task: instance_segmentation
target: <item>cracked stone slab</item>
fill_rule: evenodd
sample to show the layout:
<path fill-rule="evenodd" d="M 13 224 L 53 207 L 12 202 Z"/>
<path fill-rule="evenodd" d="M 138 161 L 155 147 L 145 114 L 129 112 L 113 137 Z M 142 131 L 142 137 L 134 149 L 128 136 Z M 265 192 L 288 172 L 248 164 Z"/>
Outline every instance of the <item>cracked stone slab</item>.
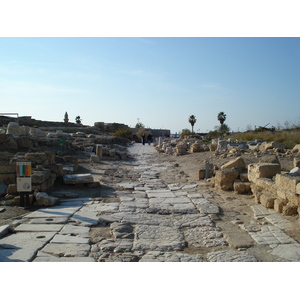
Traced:
<path fill-rule="evenodd" d="M 252 210 L 253 210 L 255 219 L 261 219 L 273 213 L 277 213 L 273 210 L 273 211 L 266 208 L 260 204 L 256 205 L 251 206 Z"/>
<path fill-rule="evenodd" d="M 98 262 L 138 262 L 140 259 L 141 254 L 139 253 L 132 252 L 130 253 L 115 253 L 105 252 L 101 254 L 98 259 Z"/>
<path fill-rule="evenodd" d="M 64 224 L 68 222 L 68 217 L 53 217 L 50 217 L 46 218 L 34 218 L 29 221 L 29 224 Z"/>
<path fill-rule="evenodd" d="M 223 234 L 220 228 L 216 227 L 204 226 L 203 227 L 199 227 L 189 228 L 188 229 L 184 231 L 185 238 L 187 242 L 195 247 L 210 247 L 223 246 L 227 246 L 227 242 L 223 239 Z"/>
<path fill-rule="evenodd" d="M 107 213 L 111 213 L 118 212 L 120 203 L 118 202 L 113 202 L 111 203 L 101 203 L 94 205 L 93 206 L 98 213 L 100 214 Z"/>
<path fill-rule="evenodd" d="M 201 214 L 219 214 L 220 210 L 219 206 L 203 198 L 192 198 L 192 201 L 195 205 Z"/>
<path fill-rule="evenodd" d="M 134 190 L 136 186 L 137 187 L 142 185 L 141 184 L 140 182 L 125 182 L 121 183 L 118 183 L 118 187 L 119 186 L 125 189 L 130 190 Z"/>
<path fill-rule="evenodd" d="M 182 188 L 182 190 L 188 189 L 192 189 L 198 186 L 198 184 L 191 184 L 187 185 L 184 185 Z"/>
<path fill-rule="evenodd" d="M 50 243 L 45 246 L 45 247 L 41 249 L 42 252 L 50 254 L 57 256 L 71 257 L 72 256 L 76 257 L 88 256 L 90 248 L 90 244 L 84 244 L 80 243 L 78 244 L 74 243 L 70 243 L 58 244 Z"/>
<path fill-rule="evenodd" d="M 80 235 L 85 235 L 89 233 L 90 229 L 89 227 L 83 226 L 76 226 L 74 225 L 66 224 L 62 229 L 60 232 L 60 234 Z"/>
<path fill-rule="evenodd" d="M 117 253 L 126 252 L 130 252 L 132 249 L 133 244 L 133 240 L 131 239 L 103 239 L 98 245 L 99 249 L 104 252 L 113 252 Z"/>
<path fill-rule="evenodd" d="M 171 197 L 169 198 L 150 198 L 149 201 L 149 209 L 154 209 L 161 210 L 170 211 L 170 213 L 174 212 L 179 213 L 196 213 L 197 211 L 194 205 L 189 198 L 185 197 Z"/>
<path fill-rule="evenodd" d="M 10 235 L 5 237 L 0 240 L 0 246 L 1 248 L 10 249 L 16 248 L 23 249 L 21 248 L 28 249 L 38 249 L 41 247 L 51 239 L 52 239 L 55 234 L 55 232 L 22 232 L 13 234 Z"/>
<path fill-rule="evenodd" d="M 223 251 L 217 251 L 208 253 L 207 256 L 210 262 L 258 262 L 257 258 L 254 256 L 246 252 L 241 251 L 229 250 L 225 250 Z"/>
<path fill-rule="evenodd" d="M 202 255 L 198 254 L 190 254 L 175 252 L 169 252 L 153 251 L 149 251 L 138 261 L 143 262 L 203 262 L 206 260 L 205 259 Z"/>
<path fill-rule="evenodd" d="M 70 219 L 71 221 L 75 221 L 76 223 L 81 225 L 84 226 L 88 226 L 97 225 L 98 223 L 98 213 L 95 206 L 93 205 L 89 205 L 91 206 L 85 206 L 83 207 L 73 215 Z"/>
<path fill-rule="evenodd" d="M 267 216 L 265 216 L 266 220 L 267 220 L 274 225 L 283 230 L 289 230 L 293 228 L 292 222 L 291 222 L 283 217 L 282 215 L 275 213 L 276 214 L 271 214 Z"/>
<path fill-rule="evenodd" d="M 168 227 L 173 226 L 180 228 L 183 227 L 210 226 L 214 226 L 213 222 L 209 216 L 197 214 L 177 215 L 168 215 L 146 214 L 139 214 L 119 212 L 121 213 L 117 213 L 104 215 L 99 216 L 99 223 L 107 223 L 120 222 L 132 224 L 166 226 Z"/>
<path fill-rule="evenodd" d="M 18 232 L 57 232 L 61 230 L 63 226 L 64 225 L 58 224 L 25 224 L 23 223 L 15 228 L 15 231 Z"/>
<path fill-rule="evenodd" d="M 185 246 L 185 242 L 184 237 L 182 233 L 179 229 L 171 227 L 160 226 L 146 225 L 136 225 L 135 236 L 133 246 L 133 250 L 143 251 L 148 250 L 156 250 L 167 251 L 182 250 Z"/>
<path fill-rule="evenodd" d="M 148 190 L 146 191 L 148 198 L 176 198 L 176 195 L 172 192 L 169 190 Z"/>
<path fill-rule="evenodd" d="M 283 245 L 284 244 L 276 246 L 272 251 L 271 254 L 278 256 L 286 260 L 294 262 L 299 262 L 300 260 L 300 245 L 298 244 L 287 244 Z"/>
<path fill-rule="evenodd" d="M 60 206 L 54 206 L 50 208 L 45 208 L 37 210 L 23 217 L 23 218 L 27 219 L 38 218 L 46 218 L 69 217 L 73 214 L 78 210 L 80 209 L 80 207 Z"/>
<path fill-rule="evenodd" d="M 275 226 L 264 225 L 261 227 L 261 231 L 257 232 L 249 232 L 249 233 L 254 240 L 259 244 L 266 245 L 268 245 L 273 248 L 280 244 L 297 244 L 297 242 L 282 231 L 277 227 Z"/>
<path fill-rule="evenodd" d="M 56 234 L 53 239 L 52 239 L 50 243 L 53 244 L 89 244 L 89 238 L 78 236 L 73 236 L 61 234 Z"/>
<path fill-rule="evenodd" d="M 33 262 L 95 262 L 95 259 L 91 257 L 65 257 L 49 256 L 45 257 L 46 256 L 42 257 L 38 257 L 33 260 Z"/>
<path fill-rule="evenodd" d="M 37 250 L 36 250 L 28 249 L 30 250 L 24 249 L 20 249 L 16 248 L 12 249 L 1 249 L 1 245 L 0 248 L 0 262 L 28 262 L 32 261 L 36 254 Z"/>

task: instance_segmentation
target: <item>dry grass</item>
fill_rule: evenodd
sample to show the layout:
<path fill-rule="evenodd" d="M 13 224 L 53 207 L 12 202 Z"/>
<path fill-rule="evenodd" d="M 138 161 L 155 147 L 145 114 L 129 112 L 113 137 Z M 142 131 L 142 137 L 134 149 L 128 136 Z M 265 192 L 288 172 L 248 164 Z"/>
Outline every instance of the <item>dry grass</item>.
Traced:
<path fill-rule="evenodd" d="M 272 132 L 270 131 L 259 132 L 251 131 L 240 133 L 235 133 L 230 135 L 229 137 L 231 138 L 248 141 L 254 141 L 258 139 L 262 139 L 269 142 L 274 141 L 276 141 L 285 144 L 286 147 L 290 149 L 294 147 L 296 144 L 300 144 L 300 131 L 299 129 L 296 129 L 292 130 L 284 130 Z"/>

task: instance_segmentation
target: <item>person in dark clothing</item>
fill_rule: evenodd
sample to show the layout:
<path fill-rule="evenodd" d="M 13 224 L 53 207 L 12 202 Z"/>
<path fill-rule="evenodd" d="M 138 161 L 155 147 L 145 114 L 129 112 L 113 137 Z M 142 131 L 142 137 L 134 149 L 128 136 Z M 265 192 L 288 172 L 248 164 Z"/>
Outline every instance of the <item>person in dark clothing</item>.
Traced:
<path fill-rule="evenodd" d="M 142 136 L 142 141 L 143 145 L 145 145 L 146 137 L 144 133 Z"/>
<path fill-rule="evenodd" d="M 148 134 L 147 139 L 148 145 L 150 145 L 152 141 L 152 136 L 150 132 L 149 135 Z"/>

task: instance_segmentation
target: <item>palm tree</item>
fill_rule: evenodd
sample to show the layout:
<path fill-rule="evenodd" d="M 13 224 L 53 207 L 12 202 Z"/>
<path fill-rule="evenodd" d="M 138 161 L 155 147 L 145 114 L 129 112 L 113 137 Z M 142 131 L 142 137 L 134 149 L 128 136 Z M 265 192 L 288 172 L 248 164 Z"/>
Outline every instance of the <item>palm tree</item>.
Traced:
<path fill-rule="evenodd" d="M 193 134 L 193 129 L 194 125 L 196 122 L 197 121 L 195 116 L 193 115 L 192 114 L 189 118 L 189 123 L 191 124 L 192 128 L 192 132 Z"/>
<path fill-rule="evenodd" d="M 224 121 L 225 123 L 226 118 L 226 114 L 223 112 L 219 112 L 218 116 L 217 117 L 221 125 L 223 125 Z"/>

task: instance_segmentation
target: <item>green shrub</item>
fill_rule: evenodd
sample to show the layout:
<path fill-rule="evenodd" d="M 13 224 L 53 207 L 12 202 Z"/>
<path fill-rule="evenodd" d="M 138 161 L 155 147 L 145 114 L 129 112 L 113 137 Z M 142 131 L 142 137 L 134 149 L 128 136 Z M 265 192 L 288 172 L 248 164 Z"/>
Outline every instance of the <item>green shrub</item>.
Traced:
<path fill-rule="evenodd" d="M 115 136 L 125 138 L 131 139 L 132 138 L 132 134 L 131 130 L 127 129 L 128 130 L 117 130 L 116 132 L 112 133 L 112 136 Z"/>
<path fill-rule="evenodd" d="M 180 138 L 184 138 L 193 134 L 192 133 L 189 129 L 183 129 L 181 133 L 180 134 Z"/>

